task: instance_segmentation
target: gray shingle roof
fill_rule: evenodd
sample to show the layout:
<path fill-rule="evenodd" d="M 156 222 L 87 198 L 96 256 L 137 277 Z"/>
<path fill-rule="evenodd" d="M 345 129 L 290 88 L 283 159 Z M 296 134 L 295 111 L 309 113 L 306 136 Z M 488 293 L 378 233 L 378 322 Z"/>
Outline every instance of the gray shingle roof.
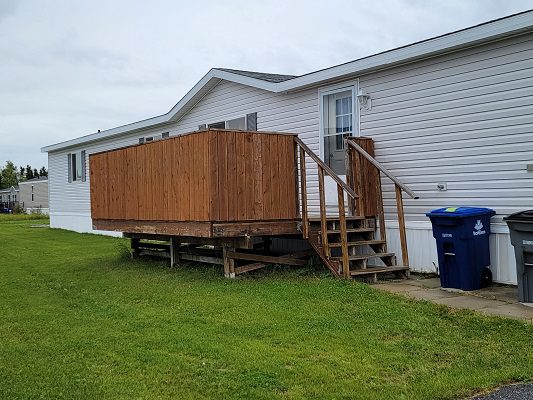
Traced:
<path fill-rule="evenodd" d="M 293 75 L 286 75 L 266 73 L 250 71 L 238 70 L 222 68 L 215 68 L 219 70 L 232 73 L 253 78 L 269 82 L 277 83 L 289 80 L 298 77 Z"/>

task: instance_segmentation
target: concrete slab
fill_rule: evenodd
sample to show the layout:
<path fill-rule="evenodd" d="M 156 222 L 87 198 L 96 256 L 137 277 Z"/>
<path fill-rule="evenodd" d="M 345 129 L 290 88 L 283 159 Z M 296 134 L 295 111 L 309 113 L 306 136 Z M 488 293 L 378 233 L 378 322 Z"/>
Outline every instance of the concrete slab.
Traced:
<path fill-rule="evenodd" d="M 478 310 L 484 314 L 500 316 L 511 318 L 525 320 L 533 323 L 533 309 L 527 307 L 520 304 L 506 304 L 502 305 L 496 306 L 491 306 Z"/>
<path fill-rule="evenodd" d="M 412 284 L 410 285 L 426 288 L 440 288 L 440 282 L 439 278 L 428 278 L 424 279 L 411 279 L 404 281 L 407 284 Z"/>
<path fill-rule="evenodd" d="M 375 288 L 393 293 L 400 294 L 413 298 L 431 301 L 435 303 L 457 308 L 475 310 L 486 314 L 519 319 L 533 323 L 533 307 L 528 307 L 518 303 L 517 292 L 517 288 L 513 286 L 495 284 L 487 288 L 475 291 L 463 291 L 458 289 L 440 288 L 440 282 L 439 278 L 413 278 L 407 280 L 397 281 L 390 281 L 374 285 Z"/>
<path fill-rule="evenodd" d="M 375 288 L 389 292 L 394 293 L 403 293 L 415 290 L 418 288 L 414 286 L 406 283 L 400 282 L 397 283 L 381 283 L 374 285 Z"/>
<path fill-rule="evenodd" d="M 436 289 L 423 289 L 407 292 L 406 291 L 406 295 L 414 298 L 432 301 L 438 299 L 457 297 L 457 295 L 444 291 L 439 288 Z"/>
<path fill-rule="evenodd" d="M 456 295 L 456 296 L 438 299 L 434 300 L 435 303 L 442 304 L 451 307 L 465 309 L 478 310 L 486 308 L 499 306 L 506 305 L 506 303 L 495 300 L 486 299 L 478 297 L 467 295 Z"/>
<path fill-rule="evenodd" d="M 473 291 L 470 293 L 486 298 L 488 298 L 506 302 L 507 303 L 513 304 L 518 302 L 518 295 L 516 287 L 508 286 L 504 286 L 494 285 L 487 288 L 480 289 L 480 290 Z"/>

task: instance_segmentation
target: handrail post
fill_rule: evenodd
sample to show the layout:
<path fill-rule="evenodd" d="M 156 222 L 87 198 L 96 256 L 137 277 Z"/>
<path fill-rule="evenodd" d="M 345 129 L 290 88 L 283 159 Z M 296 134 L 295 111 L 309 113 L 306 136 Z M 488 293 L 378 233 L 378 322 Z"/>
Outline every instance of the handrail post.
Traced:
<path fill-rule="evenodd" d="M 319 195 L 320 209 L 321 229 L 322 245 L 325 252 L 327 258 L 329 259 L 331 255 L 331 252 L 328 244 L 327 229 L 326 204 L 325 200 L 324 183 L 324 172 L 322 166 L 318 165 L 318 171 Z"/>
<path fill-rule="evenodd" d="M 385 223 L 383 195 L 381 184 L 381 175 L 379 169 L 377 172 L 377 196 L 376 196 L 378 203 L 377 208 L 379 224 L 380 236 L 380 240 L 385 241 L 384 248 L 385 253 L 387 249 L 386 228 Z"/>
<path fill-rule="evenodd" d="M 301 194 L 302 222 L 303 234 L 304 238 L 307 239 L 309 238 L 309 225 L 308 221 L 307 200 L 307 193 L 306 174 L 305 153 L 303 148 L 299 147 L 300 176 Z"/>
<path fill-rule="evenodd" d="M 403 207 L 402 189 L 397 185 L 395 185 L 396 197 L 399 226 L 400 239 L 401 245 L 403 266 L 409 266 L 409 260 L 408 255 L 406 234 L 405 223 L 405 219 Z"/>
<path fill-rule="evenodd" d="M 356 180 L 355 189 L 360 197 L 356 200 L 357 205 L 356 207 L 358 216 L 365 217 L 365 203 L 363 186 L 362 179 L 363 179 L 362 174 L 362 160 L 359 154 L 354 154 L 355 166 L 355 172 Z"/>
<path fill-rule="evenodd" d="M 340 228 L 340 232 L 342 255 L 342 269 L 343 275 L 345 279 L 350 279 L 350 270 L 348 249 L 347 240 L 347 228 L 345 211 L 344 198 L 344 192 L 341 186 L 337 184 L 338 200 L 339 218 Z"/>
<path fill-rule="evenodd" d="M 345 163 L 346 179 L 346 183 L 355 191 L 353 192 L 360 193 L 356 189 L 355 185 L 354 166 L 354 151 L 347 143 L 347 138 L 344 139 L 345 149 Z M 348 209 L 349 215 L 354 216 L 356 211 L 356 201 L 348 195 Z"/>

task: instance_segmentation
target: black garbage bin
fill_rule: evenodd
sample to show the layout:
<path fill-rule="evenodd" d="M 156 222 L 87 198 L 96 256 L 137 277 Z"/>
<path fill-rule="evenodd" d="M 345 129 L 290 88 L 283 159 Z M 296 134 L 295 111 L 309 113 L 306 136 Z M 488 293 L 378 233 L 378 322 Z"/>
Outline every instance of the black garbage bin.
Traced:
<path fill-rule="evenodd" d="M 533 209 L 512 214 L 504 218 L 510 230 L 510 239 L 515 251 L 518 289 L 518 298 L 520 302 L 533 302 Z"/>
<path fill-rule="evenodd" d="M 445 288 L 455 288 L 467 291 L 476 290 L 489 285 L 492 281 L 492 275 L 489 268 L 490 264 L 489 238 L 490 232 L 490 219 L 495 213 L 492 209 L 476 207 L 451 207 L 434 210 L 426 214 L 430 218 L 433 228 L 433 235 L 436 240 L 439 265 L 439 271 L 441 286 Z"/>

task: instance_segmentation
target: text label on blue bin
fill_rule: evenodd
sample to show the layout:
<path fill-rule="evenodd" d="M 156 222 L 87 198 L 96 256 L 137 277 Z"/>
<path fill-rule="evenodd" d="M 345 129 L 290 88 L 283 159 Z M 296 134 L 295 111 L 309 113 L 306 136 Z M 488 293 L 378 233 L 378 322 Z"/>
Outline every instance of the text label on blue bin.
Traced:
<path fill-rule="evenodd" d="M 475 223 L 474 228 L 473 235 L 476 236 L 483 235 L 487 233 L 485 232 L 487 231 L 483 230 L 483 225 L 481 221 L 482 220 L 477 220 L 476 225 Z"/>

